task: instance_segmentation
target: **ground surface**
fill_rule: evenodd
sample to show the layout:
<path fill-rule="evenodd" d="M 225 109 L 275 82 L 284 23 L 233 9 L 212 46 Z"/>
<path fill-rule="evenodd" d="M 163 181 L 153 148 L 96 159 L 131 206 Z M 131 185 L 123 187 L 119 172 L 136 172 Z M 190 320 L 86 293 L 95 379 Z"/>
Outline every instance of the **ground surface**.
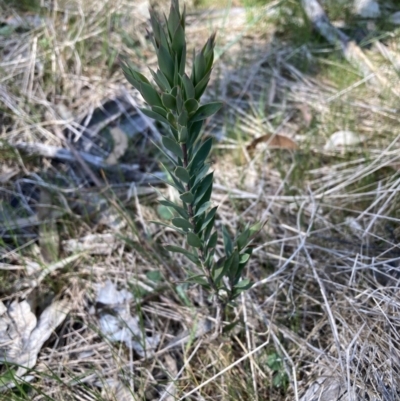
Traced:
<path fill-rule="evenodd" d="M 260 3 L 247 1 L 226 4 L 188 3 L 188 46 L 199 48 L 214 29 L 218 29 L 217 56 L 212 82 L 204 98 L 224 101 L 224 108 L 205 125 L 205 133 L 216 137 L 213 159 L 216 181 L 213 202 L 219 206 L 218 224 L 227 224 L 233 233 L 246 222 L 268 221 L 256 240 L 256 248 L 247 275 L 256 283 L 227 314 L 227 323 L 237 322 L 234 328 L 213 340 L 215 309 L 200 288 L 182 283 L 189 263 L 183 258 L 173 258 L 159 246 L 164 243 L 182 244 L 175 234 L 150 222 L 168 218 L 169 211 L 157 205 L 156 187 L 167 196 L 176 196 L 161 184 L 160 156 L 152 141 L 158 142 L 163 130 L 138 111 L 144 102 L 123 78 L 116 58 L 126 54 L 146 75 L 156 61 L 145 29 L 149 29 L 147 1 L 68 1 L 51 2 L 1 2 L 0 41 L 0 259 L 0 357 L 21 366 L 3 362 L 0 368 L 1 400 L 300 400 L 400 400 L 399 281 L 399 172 L 399 30 L 383 18 L 372 22 L 359 20 L 347 9 L 325 2 L 328 18 L 356 41 L 374 71 L 366 77 L 357 65 L 344 60 L 340 47 L 335 48 L 313 31 L 297 1 Z M 155 5 L 162 12 L 168 5 L 160 2 Z"/>

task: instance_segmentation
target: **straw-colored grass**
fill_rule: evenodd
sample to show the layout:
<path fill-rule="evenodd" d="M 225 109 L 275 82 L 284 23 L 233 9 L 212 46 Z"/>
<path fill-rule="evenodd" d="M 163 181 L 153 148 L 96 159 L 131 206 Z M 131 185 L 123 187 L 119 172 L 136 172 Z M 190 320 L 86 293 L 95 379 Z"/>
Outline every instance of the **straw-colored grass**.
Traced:
<path fill-rule="evenodd" d="M 119 53 L 127 56 L 146 74 L 156 62 L 145 30 L 149 28 L 146 0 L 59 1 L 40 3 L 37 9 L 28 11 L 16 2 L 1 2 L 0 49 L 0 231 L 0 299 L 6 305 L 26 298 L 37 316 L 56 299 L 68 300 L 70 313 L 41 348 L 36 365 L 20 380 L 11 374 L 17 369 L 6 364 L 0 366 L 0 383 L 12 388 L 2 388 L 0 400 L 303 400 L 400 400 L 399 277 L 399 169 L 400 163 L 397 79 L 398 30 L 383 31 L 380 43 L 364 50 L 392 86 L 384 89 L 367 80 L 334 49 L 312 34 L 295 2 L 268 1 L 266 7 L 238 1 L 205 11 L 203 2 L 189 3 L 188 42 L 198 48 L 213 29 L 218 29 L 217 62 L 206 98 L 223 100 L 223 111 L 205 125 L 205 133 L 218 137 L 212 159 L 216 180 L 213 202 L 220 207 L 217 224 L 226 224 L 234 232 L 240 225 L 266 219 L 247 274 L 256 284 L 227 313 L 227 322 L 237 324 L 218 339 L 213 338 L 215 309 L 205 293 L 182 282 L 186 269 L 195 269 L 182 257 L 172 258 L 160 245 L 181 241 L 169 230 L 149 222 L 166 216 L 150 183 L 168 196 L 175 196 L 156 179 L 161 176 L 160 157 L 152 141 L 158 142 L 163 129 L 145 118 L 138 108 L 144 103 L 123 78 L 117 59 Z M 99 289 L 109 280 L 133 295 L 126 307 L 148 337 L 160 337 L 156 350 L 144 357 L 119 342 L 112 342 L 101 333 L 99 319 L 109 307 L 96 302 Z M 142 126 L 128 138 L 128 149 L 112 169 L 105 161 L 116 145 L 116 131 L 125 117 Z M 363 138 L 357 145 L 346 147 L 325 146 L 336 131 L 351 131 Z M 276 136 L 288 138 L 297 146 L 267 146 Z M 247 145 L 265 134 L 266 141 L 252 147 Z M 167 9 L 167 2 L 157 2 L 160 11 Z M 98 117 L 99 108 L 106 109 L 106 117 Z M 324 386 L 332 393 L 319 395 Z M 328 15 L 338 18 L 336 8 Z M 378 52 L 381 45 L 388 53 Z"/>

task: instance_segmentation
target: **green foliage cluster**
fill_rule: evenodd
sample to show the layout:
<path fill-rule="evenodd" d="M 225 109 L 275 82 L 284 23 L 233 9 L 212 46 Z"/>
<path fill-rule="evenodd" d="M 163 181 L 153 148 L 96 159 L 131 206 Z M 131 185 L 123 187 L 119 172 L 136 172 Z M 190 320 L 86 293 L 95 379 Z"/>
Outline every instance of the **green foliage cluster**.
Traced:
<path fill-rule="evenodd" d="M 157 17 L 154 10 L 150 11 L 153 34 L 152 41 L 157 55 L 158 63 L 157 71 L 150 70 L 155 83 L 153 84 L 126 60 L 121 60 L 121 65 L 126 78 L 141 94 L 150 107 L 142 110 L 144 114 L 168 127 L 167 133 L 162 139 L 161 151 L 169 162 L 165 168 L 169 173 L 171 180 L 168 184 L 173 186 L 179 193 L 181 203 L 175 203 L 164 197 L 161 204 L 174 210 L 175 214 L 169 226 L 184 236 L 189 249 L 173 245 L 165 245 L 166 250 L 184 255 L 202 270 L 202 275 L 188 275 L 187 282 L 199 284 L 212 293 L 219 305 L 224 307 L 252 285 L 248 279 L 242 279 L 242 273 L 250 258 L 253 249 L 249 245 L 254 235 L 260 228 L 260 224 L 246 228 L 233 239 L 225 226 L 222 231 L 225 255 L 215 261 L 215 256 L 218 240 L 218 232 L 214 229 L 217 207 L 212 207 L 211 196 L 213 188 L 213 172 L 209 172 L 210 166 L 208 159 L 212 146 L 212 138 L 203 138 L 202 127 L 204 120 L 217 112 L 222 105 L 219 101 L 200 105 L 200 100 L 209 82 L 214 59 L 215 34 L 211 35 L 200 52 L 193 54 L 193 64 L 190 76 L 186 73 L 185 9 L 180 13 L 178 0 L 172 0 L 169 16 L 162 23 Z"/>

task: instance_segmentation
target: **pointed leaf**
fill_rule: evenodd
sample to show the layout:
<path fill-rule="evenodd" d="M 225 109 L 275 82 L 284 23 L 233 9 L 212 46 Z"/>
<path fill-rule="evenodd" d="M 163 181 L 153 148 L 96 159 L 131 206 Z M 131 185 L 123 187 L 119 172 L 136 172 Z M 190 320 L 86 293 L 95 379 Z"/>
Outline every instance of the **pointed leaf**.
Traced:
<path fill-rule="evenodd" d="M 216 247 L 218 238 L 218 233 L 216 230 L 211 236 L 207 244 L 207 250 L 212 249 L 214 249 Z"/>
<path fill-rule="evenodd" d="M 172 41 L 172 49 L 175 51 L 178 56 L 178 62 L 181 62 L 181 60 L 183 49 L 186 44 L 185 37 L 185 33 L 181 25 L 180 25 L 176 28 Z"/>
<path fill-rule="evenodd" d="M 189 168 L 191 173 L 193 173 L 197 168 L 199 166 L 203 164 L 207 158 L 212 147 L 212 138 L 208 138 L 201 146 L 194 157 L 190 163 L 188 167 Z"/>
<path fill-rule="evenodd" d="M 194 113 L 198 110 L 199 106 L 199 104 L 197 100 L 195 99 L 189 99 L 185 102 L 184 106 L 188 113 L 190 114 Z"/>
<path fill-rule="evenodd" d="M 191 118 L 191 122 L 200 121 L 200 120 L 204 120 L 214 114 L 222 107 L 222 103 L 220 102 L 212 102 L 214 103 L 210 103 L 200 106 L 196 112 Z"/>
<path fill-rule="evenodd" d="M 200 230 L 198 231 L 203 231 L 214 217 L 216 213 L 217 207 L 215 207 L 211 209 L 206 216 Z"/>
<path fill-rule="evenodd" d="M 182 159 L 183 159 L 183 153 L 181 148 L 178 143 L 174 140 L 165 136 L 162 139 L 163 146 L 168 150 L 170 151 L 176 156 Z"/>
<path fill-rule="evenodd" d="M 211 201 L 209 201 L 204 203 L 199 207 L 198 208 L 195 215 L 193 216 L 196 217 L 200 215 L 206 211 L 211 205 Z"/>
<path fill-rule="evenodd" d="M 186 143 L 188 139 L 188 130 L 186 126 L 182 127 L 181 126 L 179 133 L 179 142 L 182 143 Z"/>
<path fill-rule="evenodd" d="M 156 106 L 163 107 L 160 96 L 156 90 L 149 84 L 144 83 L 140 83 L 140 92 L 142 95 L 145 101 L 151 106 Z"/>
<path fill-rule="evenodd" d="M 202 80 L 206 73 L 206 62 L 204 56 L 205 55 L 201 52 L 196 55 L 196 57 L 194 61 L 194 76 L 192 79 L 194 86 Z"/>
<path fill-rule="evenodd" d="M 175 166 L 177 165 L 177 162 L 169 155 L 160 147 L 154 142 L 152 142 L 155 147 L 166 157 L 167 157 L 170 162 Z"/>
<path fill-rule="evenodd" d="M 199 284 L 200 285 L 205 287 L 209 287 L 209 284 L 205 275 L 196 275 L 198 276 L 193 276 L 189 277 L 186 281 L 189 283 Z"/>
<path fill-rule="evenodd" d="M 193 229 L 193 227 L 191 223 L 187 220 L 180 217 L 177 217 L 171 220 L 171 221 L 174 226 L 180 228 L 184 230 L 188 230 Z"/>
<path fill-rule="evenodd" d="M 177 187 L 179 192 L 181 193 L 185 192 L 185 188 L 180 181 L 175 175 L 174 173 L 170 172 L 169 173 L 169 174 L 172 179 L 174 183 L 174 186 Z"/>
<path fill-rule="evenodd" d="M 199 101 L 204 92 L 207 87 L 210 77 L 211 73 L 211 69 L 210 72 L 207 73 L 200 82 L 196 84 L 195 89 L 195 98 Z"/>
<path fill-rule="evenodd" d="M 182 218 L 189 219 L 189 216 L 186 210 L 185 209 L 166 199 L 159 201 L 159 204 L 172 208 L 178 212 Z"/>
<path fill-rule="evenodd" d="M 230 266 L 227 272 L 231 285 L 232 287 L 235 283 L 235 278 L 238 270 L 239 264 L 239 255 L 237 250 L 235 249 L 232 254 L 230 260 L 231 258 Z"/>
<path fill-rule="evenodd" d="M 222 228 L 224 244 L 225 254 L 228 256 L 226 257 L 230 257 L 233 251 L 233 244 L 231 238 L 227 229 L 226 226 L 223 226 Z"/>
<path fill-rule="evenodd" d="M 197 204 L 199 203 L 203 196 L 210 187 L 212 185 L 213 179 L 213 172 L 209 174 L 201 181 L 201 182 L 198 187 L 194 195 L 195 195 L 195 199 L 194 203 Z"/>
<path fill-rule="evenodd" d="M 184 109 L 183 108 L 178 118 L 178 124 L 182 126 L 186 126 L 188 121 L 189 115 L 188 117 L 188 112 Z"/>
<path fill-rule="evenodd" d="M 151 223 L 162 226 L 169 228 L 177 232 L 178 232 L 183 235 L 186 235 L 186 232 L 171 225 L 158 221 L 150 220 L 149 223 Z"/>
<path fill-rule="evenodd" d="M 172 127 L 176 128 L 176 121 L 175 116 L 171 113 L 169 112 L 167 115 L 167 120 L 169 121 L 169 125 Z"/>
<path fill-rule="evenodd" d="M 141 112 L 147 116 L 161 123 L 163 123 L 169 125 L 169 121 L 161 115 L 156 112 L 155 111 L 143 108 L 140 108 Z"/>
<path fill-rule="evenodd" d="M 208 164 L 204 164 L 202 168 L 199 171 L 195 172 L 195 180 L 192 184 L 192 188 L 193 190 L 197 189 L 197 187 L 199 183 L 204 177 L 207 173 L 210 167 L 211 166 L 207 163 Z"/>
<path fill-rule="evenodd" d="M 190 177 L 188 171 L 184 168 L 179 166 L 179 167 L 176 168 L 174 172 L 177 178 L 178 178 L 184 182 L 185 184 L 189 183 L 190 179 Z"/>
<path fill-rule="evenodd" d="M 186 192 L 181 195 L 180 194 L 180 199 L 187 204 L 192 204 L 194 198 L 193 194 L 189 191 L 187 192 Z"/>
<path fill-rule="evenodd" d="M 154 80 L 158 86 L 161 90 L 162 91 L 166 91 L 170 89 L 170 86 L 167 80 L 166 79 L 166 83 L 162 80 L 159 77 L 151 68 L 149 68 L 150 72 L 151 73 Z"/>
<path fill-rule="evenodd" d="M 203 245 L 201 240 L 198 235 L 192 232 L 189 232 L 187 235 L 187 240 L 189 245 L 194 247 L 197 248 L 201 248 L 202 246 Z"/>
<path fill-rule="evenodd" d="M 180 24 L 180 17 L 179 12 L 176 8 L 176 4 L 172 3 L 171 4 L 169 16 L 167 21 L 167 25 L 170 36 L 172 38 L 174 33 Z"/>
<path fill-rule="evenodd" d="M 237 238 L 236 242 L 239 249 L 239 251 L 246 247 L 247 243 L 248 244 L 250 233 L 249 229 L 246 228 Z"/>
<path fill-rule="evenodd" d="M 251 283 L 250 279 L 247 278 L 240 281 L 234 286 L 235 290 L 241 290 L 241 292 L 242 292 L 249 289 L 253 286 L 253 283 Z"/>
<path fill-rule="evenodd" d="M 167 50 L 164 46 L 160 46 L 157 56 L 158 56 L 158 64 L 160 69 L 163 73 L 172 87 L 174 80 L 174 61 Z"/>
<path fill-rule="evenodd" d="M 163 93 L 161 97 L 163 105 L 168 109 L 172 110 L 176 110 L 176 98 L 171 95 L 167 93 Z"/>
<path fill-rule="evenodd" d="M 250 254 L 246 253 L 242 253 L 244 254 L 241 254 L 239 258 L 239 262 L 240 264 L 244 264 L 247 263 L 250 257 Z"/>
<path fill-rule="evenodd" d="M 173 245 L 165 245 L 164 248 L 165 249 L 168 251 L 182 254 L 189 258 L 190 260 L 197 264 L 201 263 L 200 262 L 198 256 L 188 251 L 181 247 Z"/>
<path fill-rule="evenodd" d="M 195 88 L 192 82 L 185 72 L 181 78 L 185 92 L 185 98 L 188 99 L 193 99 L 195 96 Z"/>

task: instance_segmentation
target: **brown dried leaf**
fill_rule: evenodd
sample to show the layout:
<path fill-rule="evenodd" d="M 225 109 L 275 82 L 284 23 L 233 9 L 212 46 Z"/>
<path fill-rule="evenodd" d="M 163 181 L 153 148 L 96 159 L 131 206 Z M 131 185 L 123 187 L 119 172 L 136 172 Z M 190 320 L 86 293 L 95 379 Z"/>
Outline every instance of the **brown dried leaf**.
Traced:
<path fill-rule="evenodd" d="M 267 147 L 269 148 L 292 149 L 298 149 L 298 145 L 291 139 L 285 136 L 277 134 L 266 134 L 253 140 L 247 147 L 248 152 L 254 152 L 257 147 L 260 143 L 266 143 Z"/>

